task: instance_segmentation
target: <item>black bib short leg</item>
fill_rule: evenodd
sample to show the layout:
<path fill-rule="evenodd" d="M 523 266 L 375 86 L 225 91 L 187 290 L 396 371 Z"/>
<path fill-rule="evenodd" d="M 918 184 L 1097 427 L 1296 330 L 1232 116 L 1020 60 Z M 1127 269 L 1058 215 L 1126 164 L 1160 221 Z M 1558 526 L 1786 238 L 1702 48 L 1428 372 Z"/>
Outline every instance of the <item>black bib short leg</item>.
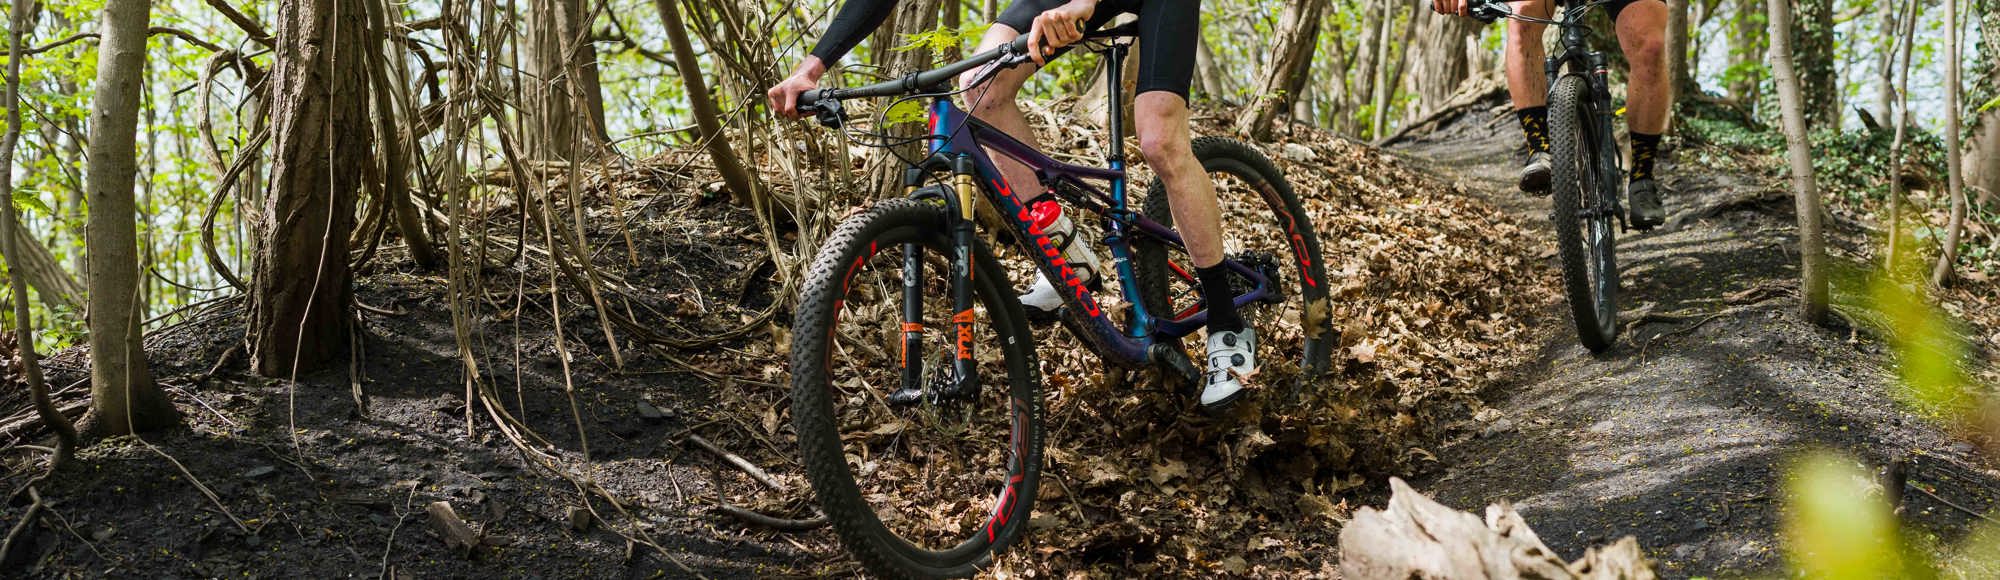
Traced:
<path fill-rule="evenodd" d="M 1139 67 L 1136 91 L 1141 94 L 1151 91 L 1169 91 L 1187 100 L 1195 65 L 1195 56 L 1200 33 L 1200 0 L 1103 0 L 1085 26 L 1087 30 L 1096 30 L 1121 13 L 1129 13 L 1138 15 L 1139 41 L 1138 45 Z M 996 23 L 1006 25 L 1024 34 L 1031 29 L 1034 18 L 1043 12 L 1065 5 L 1067 0 L 1015 0 L 998 16 Z"/>

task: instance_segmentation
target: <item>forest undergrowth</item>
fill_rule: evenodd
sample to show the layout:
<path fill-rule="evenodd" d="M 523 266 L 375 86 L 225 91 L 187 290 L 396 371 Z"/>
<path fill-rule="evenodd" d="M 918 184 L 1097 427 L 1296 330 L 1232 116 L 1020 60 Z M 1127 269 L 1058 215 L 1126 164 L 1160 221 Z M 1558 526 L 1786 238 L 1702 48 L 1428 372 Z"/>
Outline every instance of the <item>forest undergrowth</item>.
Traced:
<path fill-rule="evenodd" d="M 284 381 L 253 378 L 241 354 L 240 300 L 221 300 L 184 312 L 171 328 L 150 334 L 156 372 L 190 423 L 189 432 L 95 445 L 41 488 L 49 508 L 74 524 L 70 534 L 40 534 L 27 561 L 41 573 L 169 571 L 187 575 L 273 574 L 310 561 L 331 574 L 535 573 L 560 575 L 829 573 L 851 569 L 829 531 L 785 532 L 752 523 L 745 510 L 810 528 L 811 495 L 797 462 L 786 393 L 788 287 L 768 251 L 798 233 L 762 228 L 750 212 L 706 196 L 713 174 L 673 152 L 624 170 L 547 176 L 552 190 L 573 182 L 590 207 L 620 209 L 579 215 L 593 272 L 550 265 L 546 248 L 515 242 L 543 237 L 515 200 L 500 198 L 468 212 L 487 232 L 466 254 L 487 264 L 464 298 L 477 314 L 463 337 L 452 325 L 448 280 L 403 266 L 373 265 L 356 281 L 362 330 L 347 368 Z M 1300 389 L 1266 389 L 1222 417 L 1198 412 L 1191 393 L 1170 392 L 1147 376 L 1108 372 L 1058 327 L 1038 329 L 1048 399 L 1048 464 L 1029 544 L 1002 557 L 998 571 L 1034 577 L 1097 569 L 1100 573 L 1314 575 L 1332 572 L 1337 531 L 1352 507 L 1381 493 L 1382 476 L 1427 470 L 1440 435 L 1475 423 L 1481 390 L 1503 382 L 1533 357 L 1529 318 L 1555 299 L 1538 240 L 1511 218 L 1381 152 L 1305 127 L 1262 149 L 1286 172 L 1321 232 L 1339 334 L 1333 373 Z M 48 359 L 59 406 L 81 412 L 85 358 L 76 348 Z M 484 538 L 477 547 L 451 549 L 427 521 L 425 505 L 450 503 Z M 25 399 L 9 390 L 0 443 L 14 446 L 41 438 Z M 1055 125 L 1042 135 L 1063 154 L 1095 159 L 1101 135 L 1072 125 Z M 8 456 L 10 488 L 38 470 L 25 454 Z M 613 289 L 595 296 L 563 281 L 588 276 Z M 757 477 L 694 443 L 695 439 L 756 466 Z M 1199 117 L 1198 134 L 1228 133 L 1210 112 Z M 469 384 L 463 373 L 469 357 L 483 373 Z M 658 346 L 685 336 L 689 349 Z"/>

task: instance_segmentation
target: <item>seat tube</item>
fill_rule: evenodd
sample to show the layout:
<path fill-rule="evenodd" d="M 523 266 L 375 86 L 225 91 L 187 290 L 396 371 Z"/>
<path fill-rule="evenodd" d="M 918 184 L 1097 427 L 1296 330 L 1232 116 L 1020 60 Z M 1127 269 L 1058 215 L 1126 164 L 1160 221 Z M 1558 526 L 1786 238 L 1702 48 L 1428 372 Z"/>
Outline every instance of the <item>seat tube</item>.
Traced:
<path fill-rule="evenodd" d="M 953 159 L 954 182 L 959 204 L 959 215 L 952 219 L 954 256 L 952 261 L 951 284 L 954 311 L 953 318 L 955 351 L 954 368 L 958 388 L 977 385 L 977 369 L 973 351 L 974 322 L 973 253 L 976 221 L 974 217 L 977 192 L 974 163 L 970 156 L 960 155 Z"/>

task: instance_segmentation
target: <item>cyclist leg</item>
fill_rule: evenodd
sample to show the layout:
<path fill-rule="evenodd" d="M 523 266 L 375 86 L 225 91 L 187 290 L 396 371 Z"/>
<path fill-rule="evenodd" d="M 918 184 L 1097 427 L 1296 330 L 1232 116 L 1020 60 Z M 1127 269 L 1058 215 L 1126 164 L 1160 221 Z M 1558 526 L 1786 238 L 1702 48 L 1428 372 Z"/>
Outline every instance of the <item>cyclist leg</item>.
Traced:
<path fill-rule="evenodd" d="M 1192 258 L 1209 317 L 1206 382 L 1199 402 L 1210 407 L 1225 405 L 1235 400 L 1244 388 L 1243 380 L 1256 372 L 1255 335 L 1236 311 L 1228 273 L 1223 266 L 1223 233 L 1221 215 L 1215 184 L 1194 154 L 1191 145 L 1190 114 L 1187 97 L 1194 69 L 1194 44 L 1187 40 L 1199 36 L 1200 12 L 1199 1 L 1150 0 L 1139 8 L 1139 73 L 1135 103 L 1135 126 L 1143 158 L 1164 183 L 1176 226 Z"/>
<path fill-rule="evenodd" d="M 1017 102 L 1019 90 L 1040 67 L 1031 62 L 999 73 L 985 85 L 973 88 L 960 96 L 969 112 L 1025 144 L 1040 149 L 1041 145 Z M 1012 41 L 1030 29 L 1033 19 L 1043 12 L 1063 5 L 1067 0 L 1016 0 L 1000 13 L 982 38 L 974 52 L 983 52 Z M 1003 155 L 990 155 L 1010 188 L 1025 202 L 1041 197 L 1044 192 L 1033 171 L 1020 162 Z M 1117 13 L 1108 7 L 1100 7 L 1085 26 L 1094 30 Z M 975 77 L 980 71 L 976 69 L 960 75 L 961 86 Z"/>
<path fill-rule="evenodd" d="M 1510 96 L 1530 154 L 1521 172 L 1519 187 L 1524 191 L 1539 193 L 1547 191 L 1552 170 L 1547 132 L 1547 94 L 1548 82 L 1545 70 L 1546 55 L 1543 40 L 1545 25 L 1511 19 L 1507 23 L 1505 42 L 1505 66 Z M 1514 3 L 1516 13 L 1548 19 L 1553 13 L 1553 0 L 1528 0 Z"/>
<path fill-rule="evenodd" d="M 1635 227 L 1647 228 L 1664 222 L 1665 214 L 1653 173 L 1654 161 L 1662 134 L 1667 126 L 1671 112 L 1670 81 L 1667 72 L 1665 41 L 1668 10 L 1662 0 L 1629 0 L 1615 12 L 1618 37 L 1630 66 L 1630 82 L 1627 89 L 1627 120 L 1631 143 L 1632 158 L 1628 197 Z"/>

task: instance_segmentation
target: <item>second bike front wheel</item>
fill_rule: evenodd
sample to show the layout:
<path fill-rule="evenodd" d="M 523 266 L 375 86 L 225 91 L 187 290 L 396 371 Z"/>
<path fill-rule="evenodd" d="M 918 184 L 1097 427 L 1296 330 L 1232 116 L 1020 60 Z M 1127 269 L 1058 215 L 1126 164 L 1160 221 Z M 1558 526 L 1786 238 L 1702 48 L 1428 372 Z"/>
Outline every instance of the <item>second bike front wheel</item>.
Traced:
<path fill-rule="evenodd" d="M 880 202 L 843 222 L 827 240 L 809 270 L 793 329 L 791 351 L 793 419 L 809 481 L 840 542 L 873 575 L 888 578 L 967 577 L 989 566 L 994 554 L 1021 539 L 1037 498 L 1044 437 L 1041 383 L 1032 335 L 1005 272 L 984 244 L 975 243 L 971 253 L 974 307 L 954 313 L 947 213 L 939 205 L 904 198 Z M 964 351 L 976 361 L 976 380 L 958 380 L 952 362 Z M 892 397 L 913 384 L 922 397 Z M 971 332 L 961 332 L 958 321 L 972 321 Z M 905 369 L 916 369 L 917 380 L 906 379 Z M 914 309 L 920 322 L 905 321 Z"/>
<path fill-rule="evenodd" d="M 1599 142 L 1598 113 L 1589 106 L 1590 86 L 1583 76 L 1572 74 L 1559 78 L 1549 96 L 1549 134 L 1553 166 L 1551 188 L 1553 206 L 1552 219 L 1557 239 L 1564 287 L 1581 343 L 1592 352 L 1602 352 L 1612 347 L 1617 331 L 1616 324 L 1619 277 L 1615 254 L 1615 219 L 1612 200 L 1604 198 L 1618 176 L 1602 174 L 1606 165 L 1599 156 L 1607 154 L 1611 144 Z"/>

